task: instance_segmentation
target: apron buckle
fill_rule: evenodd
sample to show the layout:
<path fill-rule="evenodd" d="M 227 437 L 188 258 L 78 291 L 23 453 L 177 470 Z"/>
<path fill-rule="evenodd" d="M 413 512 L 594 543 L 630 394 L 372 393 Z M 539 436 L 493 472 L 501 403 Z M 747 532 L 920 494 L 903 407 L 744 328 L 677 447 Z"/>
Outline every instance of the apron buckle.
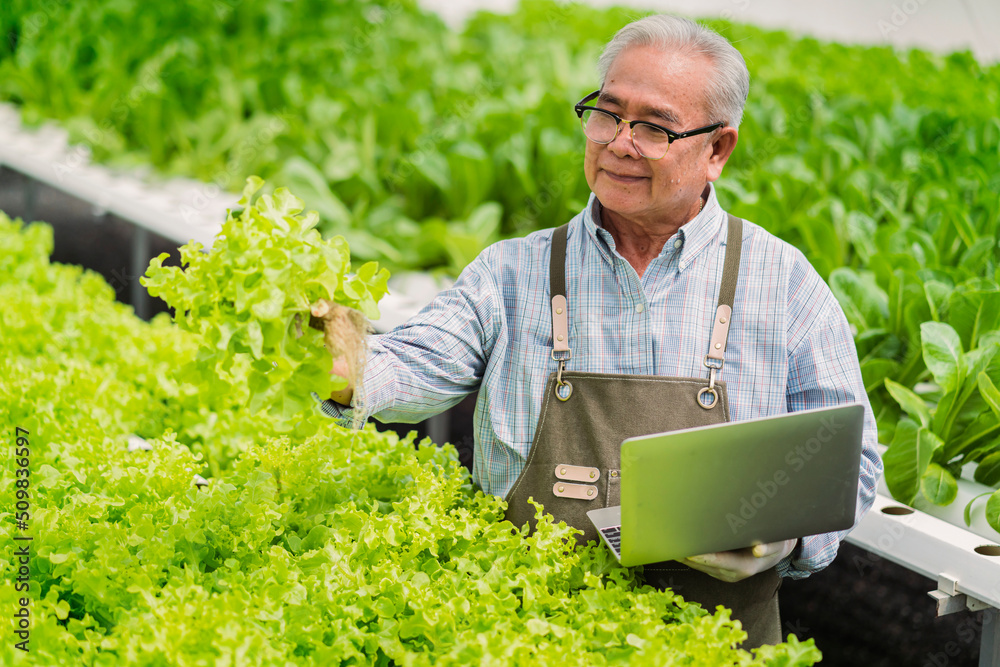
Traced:
<path fill-rule="evenodd" d="M 697 395 L 697 402 L 700 407 L 707 410 L 714 408 L 718 401 L 718 393 L 714 386 L 717 370 L 721 369 L 721 361 L 718 367 L 709 363 L 708 357 L 706 357 L 705 365 L 710 369 L 709 385 L 701 389 Z"/>
<path fill-rule="evenodd" d="M 570 349 L 565 350 L 565 356 L 556 357 L 556 350 L 550 352 L 552 359 L 558 362 L 557 381 L 554 392 L 557 398 L 563 402 L 568 401 L 572 394 L 573 388 L 571 383 L 562 379 L 562 374 L 565 368 L 565 363 L 572 358 L 572 353 Z"/>
<path fill-rule="evenodd" d="M 557 380 L 554 392 L 557 398 L 563 402 L 568 401 L 572 394 L 573 388 L 571 383 L 562 379 L 562 374 L 564 370 L 566 359 L 558 359 L 559 363 L 556 380 Z"/>

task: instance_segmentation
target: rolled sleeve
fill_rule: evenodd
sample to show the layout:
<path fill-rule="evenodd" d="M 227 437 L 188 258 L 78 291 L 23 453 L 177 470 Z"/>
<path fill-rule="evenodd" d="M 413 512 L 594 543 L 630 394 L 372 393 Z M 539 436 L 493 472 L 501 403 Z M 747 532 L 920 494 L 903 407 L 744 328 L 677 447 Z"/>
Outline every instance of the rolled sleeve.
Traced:
<path fill-rule="evenodd" d="M 329 400 L 322 402 L 321 411 L 341 425 L 352 425 L 356 413 L 360 413 L 359 424 L 373 418 L 383 422 L 417 423 L 447 409 L 479 387 L 495 337 L 495 329 L 499 319 L 493 279 L 484 256 L 490 253 L 488 248 L 462 272 L 454 286 L 440 293 L 414 317 L 390 332 L 371 337 L 362 381 L 356 391 L 350 408 Z"/>

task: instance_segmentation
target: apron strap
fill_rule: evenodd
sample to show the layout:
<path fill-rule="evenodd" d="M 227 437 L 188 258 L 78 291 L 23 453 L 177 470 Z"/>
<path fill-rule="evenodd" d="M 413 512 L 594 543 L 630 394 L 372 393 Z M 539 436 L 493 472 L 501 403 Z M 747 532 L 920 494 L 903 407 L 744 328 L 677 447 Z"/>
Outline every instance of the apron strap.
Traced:
<path fill-rule="evenodd" d="M 553 341 L 553 358 L 557 360 L 568 360 L 571 355 L 568 338 L 568 311 L 565 293 L 565 267 L 568 230 L 568 223 L 554 230 L 552 239 L 550 265 L 550 293 L 552 313 Z M 555 353 L 567 353 L 559 356 Z"/>
<path fill-rule="evenodd" d="M 705 362 L 706 367 L 719 369 L 722 367 L 734 303 L 736 286 L 738 278 L 742 243 L 742 219 L 729 214 L 726 252 L 717 308 L 709 349 Z"/>
<path fill-rule="evenodd" d="M 550 290 L 553 338 L 553 348 L 550 354 L 554 360 L 558 362 L 557 380 L 555 390 L 556 397 L 564 402 L 570 398 L 573 388 L 571 383 L 562 379 L 566 363 L 571 357 L 571 350 L 569 346 L 568 307 L 565 292 L 565 269 L 568 223 L 556 229 L 553 234 L 551 247 L 550 266 Z"/>
<path fill-rule="evenodd" d="M 743 220 L 728 213 L 727 243 L 717 309 L 715 315 L 708 351 L 703 362 L 709 370 L 709 383 L 698 392 L 697 404 L 708 411 L 718 404 L 719 395 L 715 388 L 716 375 L 723 367 L 735 296 L 735 290 L 738 278 L 741 252 Z"/>

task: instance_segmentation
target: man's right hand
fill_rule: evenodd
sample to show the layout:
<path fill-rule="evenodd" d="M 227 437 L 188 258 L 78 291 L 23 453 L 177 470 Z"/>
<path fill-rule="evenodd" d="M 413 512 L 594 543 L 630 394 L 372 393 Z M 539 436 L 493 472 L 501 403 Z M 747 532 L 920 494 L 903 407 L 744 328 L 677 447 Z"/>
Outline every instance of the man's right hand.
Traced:
<path fill-rule="evenodd" d="M 334 358 L 331 374 L 348 379 L 348 385 L 343 389 L 331 392 L 330 399 L 341 405 L 350 406 L 353 396 L 355 382 L 361 379 L 354 374 L 362 369 L 353 368 L 352 364 L 364 365 L 365 339 L 371 331 L 370 324 L 361 312 L 325 299 L 321 299 L 310 305 L 310 327 L 324 331 L 324 345 Z"/>
<path fill-rule="evenodd" d="M 350 381 L 348 386 L 341 390 L 331 392 L 330 399 L 339 404 L 350 407 L 353 396 L 354 388 Z M 351 378 L 351 369 L 346 357 L 340 357 L 334 361 L 331 374 L 346 378 Z"/>

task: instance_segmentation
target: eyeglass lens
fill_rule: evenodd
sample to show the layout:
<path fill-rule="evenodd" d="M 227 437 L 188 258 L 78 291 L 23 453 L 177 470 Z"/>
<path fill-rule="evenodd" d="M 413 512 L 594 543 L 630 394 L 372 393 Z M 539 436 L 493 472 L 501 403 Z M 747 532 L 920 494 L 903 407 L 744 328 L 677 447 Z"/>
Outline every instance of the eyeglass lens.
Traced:
<path fill-rule="evenodd" d="M 656 159 L 663 157 L 669 148 L 670 142 L 669 137 L 665 132 L 649 125 L 639 124 L 632 128 L 633 143 L 637 151 L 645 157 Z M 611 114 L 598 110 L 585 110 L 582 116 L 582 123 L 585 135 L 594 143 L 607 144 L 614 140 L 617 132 L 618 124 L 615 118 Z M 621 129 L 626 132 L 630 129 L 626 126 Z"/>

